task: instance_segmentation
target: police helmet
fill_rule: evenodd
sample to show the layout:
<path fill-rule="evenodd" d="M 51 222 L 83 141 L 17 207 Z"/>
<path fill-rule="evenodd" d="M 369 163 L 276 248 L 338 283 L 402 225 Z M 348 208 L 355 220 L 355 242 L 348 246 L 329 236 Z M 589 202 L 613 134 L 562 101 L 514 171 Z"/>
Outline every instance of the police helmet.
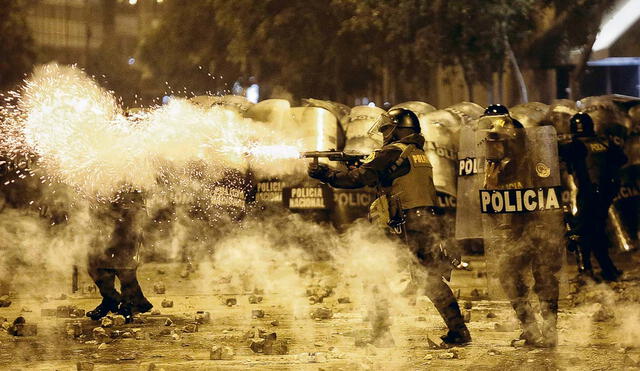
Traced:
<path fill-rule="evenodd" d="M 483 115 L 486 116 L 494 116 L 509 115 L 509 111 L 508 111 L 507 107 L 504 106 L 500 104 L 493 104 L 488 106 L 485 110 Z"/>
<path fill-rule="evenodd" d="M 579 136 L 595 136 L 594 128 L 594 124 L 592 119 L 590 115 L 584 112 L 579 112 L 571 117 L 570 122 L 570 130 L 572 135 Z"/>
<path fill-rule="evenodd" d="M 407 109 L 401 108 L 395 108 L 388 111 L 387 113 L 391 119 L 391 121 L 395 124 L 397 128 L 409 128 L 414 130 L 419 133 L 421 129 L 419 119 L 416 114 L 412 111 Z"/>
<path fill-rule="evenodd" d="M 402 108 L 391 108 L 388 112 L 381 114 L 379 118 L 372 125 L 368 132 L 368 136 L 374 136 L 378 133 L 388 130 L 390 126 L 393 126 L 392 130 L 399 128 L 407 128 L 412 129 L 417 133 L 421 132 L 420 122 L 416 114 L 410 110 Z"/>

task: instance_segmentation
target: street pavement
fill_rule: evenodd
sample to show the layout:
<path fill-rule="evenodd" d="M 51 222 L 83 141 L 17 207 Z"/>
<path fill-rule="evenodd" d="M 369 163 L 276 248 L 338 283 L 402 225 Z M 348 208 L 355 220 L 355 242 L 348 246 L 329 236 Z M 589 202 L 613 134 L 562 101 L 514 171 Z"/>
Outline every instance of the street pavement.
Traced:
<path fill-rule="evenodd" d="M 32 294 L 12 293 L 10 307 L 0 308 L 0 317 L 7 318 L 9 324 L 19 315 L 24 316 L 27 324 L 37 324 L 37 334 L 33 336 L 12 336 L 6 331 L 0 331 L 0 368 L 13 370 L 359 370 L 640 370 L 640 280 L 639 257 L 632 253 L 615 257 L 625 271 L 624 282 L 609 284 L 588 282 L 580 286 L 572 281 L 575 267 L 567 264 L 562 273 L 562 296 L 559 319 L 560 345 L 555 349 L 540 349 L 524 347 L 512 342 L 520 333 L 509 304 L 496 293 L 488 289 L 483 257 L 469 257 L 473 271 L 454 271 L 452 286 L 467 314 L 473 342 L 465 347 L 440 349 L 438 338 L 446 331 L 436 311 L 425 296 L 395 296 L 381 300 L 389 309 L 393 345 L 376 346 L 366 342 L 371 326 L 371 303 L 332 270 L 329 263 L 315 262 L 295 266 L 301 280 L 292 286 L 260 288 L 255 282 L 268 281 L 275 272 L 259 272 L 259 280 L 238 276 L 218 274 L 215 269 L 199 269 L 187 275 L 181 263 L 151 263 L 142 265 L 138 271 L 143 290 L 154 305 L 154 312 L 143 315 L 131 324 L 105 324 L 104 331 L 94 329 L 102 324 L 84 317 L 70 318 L 63 305 L 88 310 L 98 304 L 99 298 L 86 275 L 80 274 L 80 291 L 72 294 L 69 290 Z M 196 332 L 192 332 L 197 311 L 210 312 L 210 322 L 198 324 Z M 225 357 L 213 351 L 213 359 L 211 349 L 216 346 L 232 350 L 233 356 Z M 162 295 L 158 285 L 161 281 L 167 290 Z M 173 301 L 173 307 L 163 307 L 162 302 Z M 61 318 L 57 314 L 58 307 L 63 307 Z M 313 319 L 310 313 L 323 318 Z M 330 310 L 318 312 L 318 307 Z"/>

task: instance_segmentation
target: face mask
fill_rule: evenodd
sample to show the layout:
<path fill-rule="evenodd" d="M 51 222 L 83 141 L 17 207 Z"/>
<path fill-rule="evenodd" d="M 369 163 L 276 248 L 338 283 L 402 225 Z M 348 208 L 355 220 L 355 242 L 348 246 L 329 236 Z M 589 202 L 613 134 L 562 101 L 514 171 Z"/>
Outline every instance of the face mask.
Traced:
<path fill-rule="evenodd" d="M 388 125 L 384 127 L 383 127 L 381 131 L 381 132 L 383 136 L 383 142 L 386 144 L 391 142 L 394 141 L 395 137 L 394 137 L 396 126 L 394 125 Z"/>

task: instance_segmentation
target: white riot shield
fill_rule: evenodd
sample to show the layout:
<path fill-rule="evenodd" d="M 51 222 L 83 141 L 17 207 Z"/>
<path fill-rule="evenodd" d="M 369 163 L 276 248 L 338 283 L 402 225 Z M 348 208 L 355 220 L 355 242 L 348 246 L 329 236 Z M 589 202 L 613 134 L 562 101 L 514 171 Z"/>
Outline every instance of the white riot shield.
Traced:
<path fill-rule="evenodd" d="M 426 140 L 425 149 L 430 162 L 433 167 L 433 181 L 440 200 L 444 199 L 455 198 L 457 191 L 457 155 L 460 129 L 459 124 L 460 118 L 451 112 L 444 110 L 438 110 L 429 113 L 421 117 L 421 124 L 422 132 Z M 453 205 L 448 206 L 455 206 L 455 200 L 452 201 Z"/>
<path fill-rule="evenodd" d="M 484 177 L 485 153 L 485 149 L 482 141 L 487 134 L 478 128 L 479 121 L 475 120 L 469 124 L 461 127 L 460 132 L 457 173 L 457 202 L 455 235 L 457 239 L 475 239 L 484 237 L 483 231 L 481 214 L 480 209 L 480 200 L 478 196 Z"/>
<path fill-rule="evenodd" d="M 479 118 L 484 112 L 484 108 L 476 103 L 464 101 L 445 108 L 445 110 L 450 112 L 459 117 L 459 124 L 460 126 L 468 124 L 472 121 Z"/>
<path fill-rule="evenodd" d="M 570 118 L 577 113 L 576 103 L 574 101 L 566 99 L 559 99 L 553 101 L 549 108 L 546 120 L 547 123 L 554 126 L 558 135 L 558 142 L 561 144 L 571 141 L 570 122 Z"/>
<path fill-rule="evenodd" d="M 338 131 L 338 122 L 336 117 L 326 109 L 317 107 L 295 107 L 291 109 L 291 113 L 301 133 L 302 145 L 307 151 L 319 151 L 337 149 Z"/>
<path fill-rule="evenodd" d="M 346 134 L 345 151 L 354 151 L 367 154 L 379 149 L 382 143 L 371 138 L 368 134 L 369 129 L 373 124 L 385 111 L 377 107 L 361 106 L 357 106 L 352 109 L 348 117 L 346 128 Z M 332 215 L 332 220 L 338 229 L 345 229 L 353 222 L 358 219 L 367 217 L 370 205 L 376 197 L 376 193 L 374 189 L 367 187 L 358 189 L 334 189 L 333 192 L 335 209 Z"/>
<path fill-rule="evenodd" d="M 345 132 L 347 140 L 345 147 L 345 151 L 355 151 L 364 153 L 368 153 L 377 148 L 382 147 L 382 134 L 373 138 L 368 135 L 369 130 L 373 124 L 385 111 L 379 107 L 361 106 L 354 106 L 348 116 L 348 122 L 345 128 Z"/>
<path fill-rule="evenodd" d="M 549 110 L 549 106 L 545 104 L 537 102 L 531 102 L 522 104 L 509 108 L 510 116 L 520 122 L 526 128 L 538 126 L 545 120 L 548 114 Z"/>
<path fill-rule="evenodd" d="M 343 150 L 345 145 L 345 129 L 348 123 L 348 116 L 351 110 L 349 106 L 340 103 L 327 100 L 321 100 L 310 98 L 302 100 L 304 106 L 323 108 L 332 113 L 338 119 L 338 132 L 337 145 L 335 148 L 339 150 Z"/>
<path fill-rule="evenodd" d="M 189 99 L 191 102 L 197 105 L 201 106 L 205 108 L 210 108 L 216 106 L 220 106 L 225 108 L 234 110 L 242 114 L 255 104 L 251 102 L 243 96 L 234 95 L 214 96 L 205 95 L 203 96 L 197 96 Z"/>
<path fill-rule="evenodd" d="M 265 122 L 276 131 L 289 132 L 294 128 L 296 128 L 295 121 L 292 115 L 289 101 L 282 99 L 267 99 L 251 106 L 245 113 L 245 117 L 258 121 Z"/>
<path fill-rule="evenodd" d="M 391 109 L 400 108 L 409 110 L 413 112 L 420 118 L 420 117 L 436 110 L 435 107 L 427 103 L 419 101 L 409 101 L 394 105 Z"/>

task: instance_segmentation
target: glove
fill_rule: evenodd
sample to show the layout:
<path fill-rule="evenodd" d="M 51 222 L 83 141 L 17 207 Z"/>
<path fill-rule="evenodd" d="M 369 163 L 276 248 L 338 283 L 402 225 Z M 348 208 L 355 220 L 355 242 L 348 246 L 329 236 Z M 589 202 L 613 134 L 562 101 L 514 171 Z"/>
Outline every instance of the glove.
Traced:
<path fill-rule="evenodd" d="M 308 165 L 308 175 L 313 178 L 317 179 L 324 182 L 328 179 L 329 172 L 329 168 L 327 165 L 313 162 Z"/>

